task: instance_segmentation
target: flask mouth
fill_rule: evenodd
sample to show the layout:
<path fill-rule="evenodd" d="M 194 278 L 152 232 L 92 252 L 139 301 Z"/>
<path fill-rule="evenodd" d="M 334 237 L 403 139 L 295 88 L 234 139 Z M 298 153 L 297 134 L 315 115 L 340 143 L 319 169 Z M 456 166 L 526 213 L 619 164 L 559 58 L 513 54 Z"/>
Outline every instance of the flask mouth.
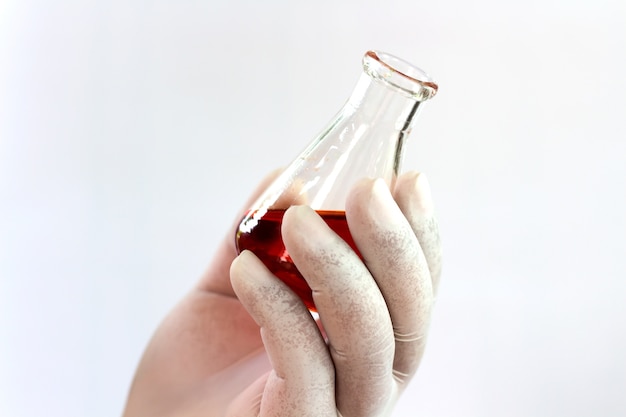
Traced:
<path fill-rule="evenodd" d="M 401 91 L 410 97 L 420 101 L 425 101 L 435 96 L 439 86 L 421 69 L 405 61 L 390 54 L 378 51 L 374 51 L 370 50 L 365 53 L 362 63 L 365 71 L 369 76 Z"/>

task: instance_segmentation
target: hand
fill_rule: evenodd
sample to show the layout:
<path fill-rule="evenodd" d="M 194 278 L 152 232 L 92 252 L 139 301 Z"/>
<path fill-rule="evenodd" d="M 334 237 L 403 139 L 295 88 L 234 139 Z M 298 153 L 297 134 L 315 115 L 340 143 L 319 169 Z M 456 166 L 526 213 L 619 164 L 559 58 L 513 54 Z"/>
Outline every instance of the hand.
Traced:
<path fill-rule="evenodd" d="M 393 196 L 380 181 L 362 180 L 347 197 L 346 214 L 352 235 L 363 257 L 364 262 L 326 226 L 316 213 L 306 206 L 291 207 L 285 215 L 282 231 L 287 250 L 313 290 L 320 321 L 316 323 L 299 299 L 250 252 L 243 252 L 236 260 L 232 234 L 228 236 L 213 265 L 200 283 L 165 320 L 149 345 L 139 366 L 128 400 L 125 416 L 166 415 L 189 416 L 383 416 L 389 415 L 397 399 L 417 369 L 424 349 L 429 320 L 441 267 L 440 244 L 427 182 L 423 175 L 412 173 L 399 177 Z M 230 270 L 232 287 L 228 279 L 228 266 Z"/>

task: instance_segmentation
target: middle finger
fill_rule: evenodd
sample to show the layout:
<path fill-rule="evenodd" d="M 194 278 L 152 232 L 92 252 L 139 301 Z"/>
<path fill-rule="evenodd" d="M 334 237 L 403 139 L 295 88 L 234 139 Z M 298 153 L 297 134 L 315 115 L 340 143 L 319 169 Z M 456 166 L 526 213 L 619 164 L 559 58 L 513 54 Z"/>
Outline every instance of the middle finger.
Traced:
<path fill-rule="evenodd" d="M 320 216 L 307 206 L 294 206 L 288 210 L 284 217 L 282 230 L 284 243 L 294 262 L 313 291 L 313 298 L 328 338 L 330 349 L 336 372 L 336 391 L 337 407 L 343 416 L 372 415 L 384 408 L 391 397 L 394 387 L 392 376 L 394 349 L 393 329 L 385 301 L 368 269 L 353 250 L 327 226 Z"/>

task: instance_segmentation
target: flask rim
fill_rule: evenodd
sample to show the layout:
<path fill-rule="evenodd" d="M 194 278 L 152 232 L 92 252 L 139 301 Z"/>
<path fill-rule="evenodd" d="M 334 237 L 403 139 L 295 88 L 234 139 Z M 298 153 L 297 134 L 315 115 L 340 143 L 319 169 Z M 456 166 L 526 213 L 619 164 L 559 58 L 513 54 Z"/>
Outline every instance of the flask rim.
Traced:
<path fill-rule="evenodd" d="M 397 89 L 410 97 L 420 101 L 425 101 L 435 96 L 438 90 L 438 86 L 431 77 L 422 70 L 410 63 L 391 54 L 375 50 L 370 50 L 365 53 L 362 62 L 364 71 L 371 77 Z"/>

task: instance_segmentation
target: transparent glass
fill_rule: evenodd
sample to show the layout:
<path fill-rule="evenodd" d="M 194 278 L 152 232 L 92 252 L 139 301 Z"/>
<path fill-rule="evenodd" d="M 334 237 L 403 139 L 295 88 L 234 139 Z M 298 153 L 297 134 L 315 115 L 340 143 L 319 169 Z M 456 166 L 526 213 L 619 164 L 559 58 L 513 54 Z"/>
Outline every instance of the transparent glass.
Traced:
<path fill-rule="evenodd" d="M 246 213 L 236 232 L 237 251 L 250 250 L 256 254 L 272 272 L 300 296 L 310 310 L 315 311 L 310 289 L 294 265 L 282 242 L 280 231 L 283 214 L 288 207 L 295 204 L 305 204 L 317 211 L 332 229 L 336 232 L 358 253 L 357 249 L 350 235 L 345 216 L 345 196 L 356 181 L 364 177 L 382 178 L 392 190 L 402 162 L 404 143 L 410 132 L 422 103 L 435 95 L 438 88 L 436 83 L 422 70 L 392 55 L 375 51 L 367 51 L 362 60 L 363 71 L 350 97 L 338 113 L 325 128 L 267 189 Z"/>

